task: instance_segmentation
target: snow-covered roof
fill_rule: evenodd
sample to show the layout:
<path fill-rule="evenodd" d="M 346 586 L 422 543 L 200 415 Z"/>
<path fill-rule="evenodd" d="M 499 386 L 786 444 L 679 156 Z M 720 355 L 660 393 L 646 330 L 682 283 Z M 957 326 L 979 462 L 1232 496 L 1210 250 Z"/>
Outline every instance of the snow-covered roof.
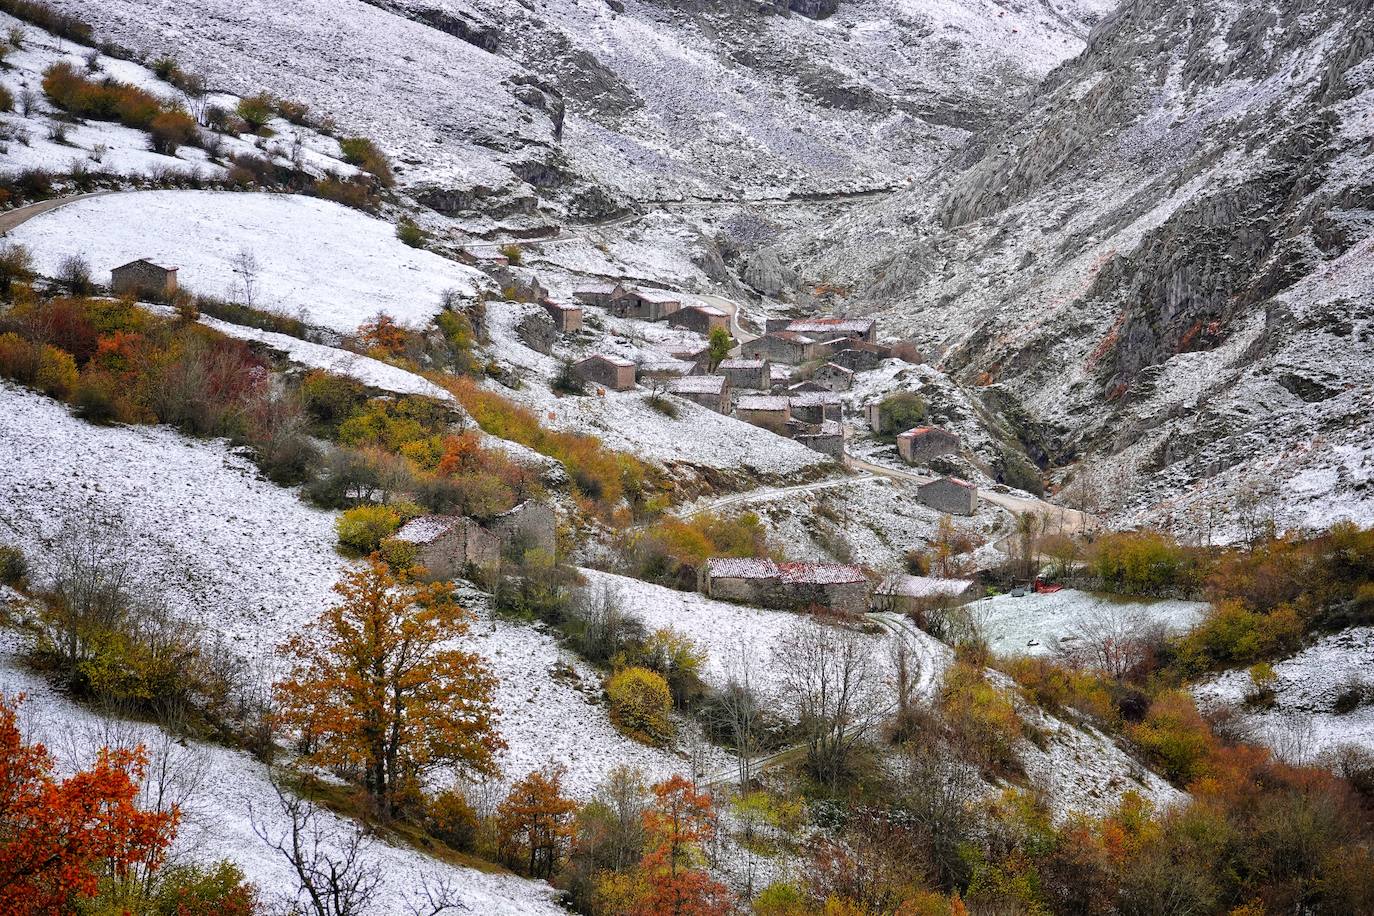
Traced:
<path fill-rule="evenodd" d="M 789 403 L 787 397 L 766 395 L 746 395 L 739 398 L 736 405 L 737 409 L 749 411 L 783 411 L 788 409 Z"/>
<path fill-rule="evenodd" d="M 920 426 L 908 430 L 900 434 L 897 438 L 915 438 L 927 435 L 932 433 L 947 436 L 952 436 L 957 438 L 956 434 L 942 428 L 933 426 Z"/>
<path fill-rule="evenodd" d="M 779 577 L 779 567 L 772 560 L 749 558 L 728 558 L 721 557 L 707 559 L 707 574 L 712 578 L 766 579 Z"/>
<path fill-rule="evenodd" d="M 853 565 L 800 563 L 785 563 L 778 567 L 782 579 L 785 583 L 823 585 L 828 584 L 843 584 L 865 582 L 866 578 L 861 568 Z"/>
<path fill-rule="evenodd" d="M 544 301 L 543 306 L 548 309 L 554 309 L 559 311 L 576 312 L 582 312 L 581 306 L 573 303 L 550 301 Z"/>
<path fill-rule="evenodd" d="M 784 382 L 791 377 L 791 369 L 784 365 L 770 365 L 770 382 Z"/>
<path fill-rule="evenodd" d="M 612 355 L 600 354 L 594 354 L 580 361 L 577 365 L 582 365 L 596 361 L 604 362 L 620 368 L 629 368 L 635 365 L 633 361 Z"/>
<path fill-rule="evenodd" d="M 832 362 L 827 362 L 816 371 L 827 370 L 834 372 L 839 372 L 848 375 L 854 375 L 853 371 L 843 366 L 841 366 Z"/>
<path fill-rule="evenodd" d="M 740 370 L 759 369 L 768 364 L 768 361 L 763 359 L 737 359 L 726 359 L 719 364 L 719 369 L 735 369 Z"/>
<path fill-rule="evenodd" d="M 723 390 L 727 380 L 721 376 L 687 376 L 671 380 L 669 384 L 669 391 L 683 393 L 718 393 Z"/>
<path fill-rule="evenodd" d="M 643 289 L 633 289 L 628 291 L 627 295 L 647 302 L 670 303 L 680 303 L 682 299 L 682 294 L 674 292 L 661 290 Z"/>
<path fill-rule="evenodd" d="M 803 334 L 791 331 L 784 330 L 780 331 L 768 332 L 765 336 L 802 344 L 810 344 L 815 343 L 814 339 Z"/>
<path fill-rule="evenodd" d="M 459 516 L 428 515 L 418 517 L 405 524 L 394 536 L 395 540 L 422 545 L 432 543 L 465 520 Z"/>
<path fill-rule="evenodd" d="M 918 598 L 944 596 L 958 596 L 969 590 L 973 583 L 969 580 L 944 579 L 933 577 L 905 575 L 894 575 L 885 579 L 877 589 L 877 594 Z"/>
<path fill-rule="evenodd" d="M 658 359 L 646 359 L 639 364 L 640 371 L 647 374 L 688 375 L 695 369 L 695 363 L 677 358 L 660 358 Z"/>
<path fill-rule="evenodd" d="M 872 329 L 875 323 L 873 319 L 855 318 L 815 318 L 794 321 L 787 325 L 785 331 L 809 334 L 824 334 L 840 332 L 866 333 Z"/>
<path fill-rule="evenodd" d="M 792 405 L 808 407 L 837 405 L 841 403 L 841 397 L 837 394 L 826 391 L 805 391 L 790 395 L 788 399 Z"/>
<path fill-rule="evenodd" d="M 684 311 L 692 311 L 714 317 L 729 317 L 726 312 L 713 306 L 702 304 L 695 304 L 684 307 Z"/>
<path fill-rule="evenodd" d="M 921 485 L 917 490 L 938 485 L 951 484 L 963 488 L 973 490 L 977 488 L 974 484 L 952 476 L 945 476 Z"/>
<path fill-rule="evenodd" d="M 145 258 L 138 258 L 113 268 L 116 271 L 136 265 L 145 265 L 167 272 L 178 272 L 178 267 L 161 264 Z"/>

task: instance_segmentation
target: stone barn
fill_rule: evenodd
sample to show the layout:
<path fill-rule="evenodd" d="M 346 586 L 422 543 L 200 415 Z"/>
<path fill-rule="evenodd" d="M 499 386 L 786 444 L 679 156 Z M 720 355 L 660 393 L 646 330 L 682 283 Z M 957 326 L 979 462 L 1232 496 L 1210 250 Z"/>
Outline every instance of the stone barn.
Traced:
<path fill-rule="evenodd" d="M 163 301 L 171 299 L 178 291 L 177 268 L 162 266 L 143 259 L 139 259 L 114 268 L 111 272 L 110 288 L 115 295 L 131 295 L 137 298 L 145 298 Z"/>
<path fill-rule="evenodd" d="M 843 417 L 842 401 L 839 395 L 824 391 L 817 392 L 803 392 L 791 395 L 788 399 L 790 408 L 790 418 L 813 424 L 820 424 L 826 421 L 841 421 Z"/>
<path fill-rule="evenodd" d="M 575 333 L 583 327 L 583 315 L 582 308 L 576 304 L 551 301 L 546 301 L 541 304 L 561 333 Z"/>
<path fill-rule="evenodd" d="M 841 317 L 829 317 L 795 320 L 787 324 L 783 330 L 808 336 L 816 339 L 829 341 L 841 338 L 860 340 L 870 343 L 876 343 L 876 323 L 873 319 Z"/>
<path fill-rule="evenodd" d="M 609 302 L 609 310 L 615 317 L 655 321 L 662 321 L 679 311 L 682 307 L 681 294 L 666 291 L 631 288 L 623 291 Z"/>
<path fill-rule="evenodd" d="M 867 613 L 871 585 L 863 570 L 857 566 L 836 564 L 787 563 L 779 565 L 780 580 L 783 592 L 791 607 L 799 609 L 814 606 L 828 608 L 854 615 Z"/>
<path fill-rule="evenodd" d="M 969 580 L 949 579 L 899 574 L 887 577 L 874 591 L 872 602 L 874 611 L 895 612 L 910 615 L 919 615 L 931 607 L 963 604 L 973 597 L 973 582 Z"/>
<path fill-rule="evenodd" d="M 432 579 L 450 579 L 467 575 L 471 569 L 498 563 L 501 552 L 501 540 L 472 519 L 460 516 L 429 515 L 415 518 L 402 527 L 389 541 L 415 548 L 415 562 L 425 568 L 427 576 Z"/>
<path fill-rule="evenodd" d="M 753 425 L 768 429 L 780 435 L 789 436 L 788 423 L 791 419 L 790 406 L 787 398 L 779 396 L 765 395 L 746 395 L 738 398 L 735 407 L 735 414 L 737 418 Z"/>
<path fill-rule="evenodd" d="M 767 359 L 771 362 L 795 365 L 811 361 L 817 358 L 818 346 L 817 341 L 812 337 L 788 331 L 768 332 L 757 339 L 741 344 L 740 351 L 742 357 L 752 359 Z"/>
<path fill-rule="evenodd" d="M 923 426 L 911 429 L 899 435 L 896 441 L 898 451 L 901 458 L 908 463 L 923 464 L 936 457 L 958 453 L 960 446 L 960 437 L 954 433 L 939 427 Z"/>
<path fill-rule="evenodd" d="M 593 305 L 609 309 L 613 300 L 625 294 L 625 288 L 619 284 L 605 283 L 599 283 L 577 288 L 573 293 L 573 299 L 588 305 Z"/>
<path fill-rule="evenodd" d="M 828 362 L 815 370 L 810 380 L 832 392 L 848 391 L 853 386 L 854 372 L 833 362 Z"/>
<path fill-rule="evenodd" d="M 785 602 L 781 587 L 781 575 L 778 565 L 769 559 L 727 558 L 710 558 L 703 568 L 701 576 L 701 591 L 709 597 L 719 600 L 775 608 L 784 606 Z"/>
<path fill-rule="evenodd" d="M 670 315 L 667 320 L 670 326 L 691 330 L 704 335 L 709 335 L 713 330 L 720 328 L 728 333 L 730 329 L 729 315 L 722 310 L 708 305 L 689 305 Z"/>
<path fill-rule="evenodd" d="M 845 436 L 843 424 L 833 421 L 826 421 L 819 424 L 798 424 L 793 420 L 794 440 L 813 450 L 842 461 L 845 455 Z"/>
<path fill-rule="evenodd" d="M 732 388 L 767 391 L 771 386 L 771 365 L 767 359 L 726 359 L 719 364 L 718 371 L 728 378 Z"/>
<path fill-rule="evenodd" d="M 690 375 L 668 381 L 668 389 L 671 393 L 722 414 L 728 414 L 730 410 L 731 388 L 728 378 L 723 376 Z"/>
<path fill-rule="evenodd" d="M 835 363 L 856 372 L 877 369 L 882 361 L 892 356 L 892 349 L 888 346 L 855 339 L 846 340 L 844 347 L 831 354 L 829 358 Z"/>
<path fill-rule="evenodd" d="M 978 503 L 978 493 L 975 485 L 957 478 L 947 476 L 922 485 L 918 489 L 918 498 L 923 505 L 941 512 L 954 515 L 972 515 L 976 511 Z"/>
<path fill-rule="evenodd" d="M 669 357 L 646 359 L 638 364 L 638 376 L 641 381 L 645 379 L 656 380 L 668 380 L 696 374 L 694 363 Z"/>
<path fill-rule="evenodd" d="M 633 389 L 636 384 L 636 368 L 634 363 L 622 358 L 601 354 L 596 354 L 574 364 L 573 369 L 576 375 L 589 383 L 613 390 L 622 391 Z"/>
<path fill-rule="evenodd" d="M 503 548 L 509 551 L 522 553 L 526 550 L 537 549 L 552 555 L 556 552 L 556 515 L 552 507 L 538 500 L 528 500 L 494 518 L 487 527 L 499 540 Z"/>

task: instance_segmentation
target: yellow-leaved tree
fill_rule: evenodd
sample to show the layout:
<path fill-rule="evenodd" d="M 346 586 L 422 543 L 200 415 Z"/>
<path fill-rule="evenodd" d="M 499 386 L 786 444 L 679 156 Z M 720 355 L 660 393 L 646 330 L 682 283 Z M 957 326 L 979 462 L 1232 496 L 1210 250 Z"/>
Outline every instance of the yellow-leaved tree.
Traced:
<path fill-rule="evenodd" d="M 393 815 L 424 773 L 440 766 L 453 766 L 471 775 L 496 774 L 495 753 L 506 746 L 498 734 L 493 693 L 497 683 L 481 656 L 455 646 L 467 632 L 471 614 L 454 602 L 451 584 L 421 584 L 412 570 L 395 573 L 375 554 L 364 565 L 347 571 L 333 589 L 341 598 L 307 629 L 290 638 L 279 650 L 293 663 L 289 675 L 276 685 L 279 722 L 299 734 L 309 762 L 357 776 L 382 815 Z"/>

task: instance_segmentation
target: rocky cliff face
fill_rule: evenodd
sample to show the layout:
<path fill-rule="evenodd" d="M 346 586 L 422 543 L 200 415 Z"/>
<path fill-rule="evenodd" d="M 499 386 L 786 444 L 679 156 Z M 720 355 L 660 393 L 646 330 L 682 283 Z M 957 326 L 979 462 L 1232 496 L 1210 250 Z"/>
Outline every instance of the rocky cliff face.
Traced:
<path fill-rule="evenodd" d="M 814 250 L 809 273 L 868 281 L 853 303 L 908 328 L 968 384 L 1003 383 L 1052 435 L 1047 464 L 1097 466 L 1114 481 L 1106 489 L 1115 509 L 1136 518 L 1180 519 L 1255 485 L 1281 523 L 1308 523 L 1315 479 L 1330 482 L 1327 517 L 1374 517 L 1369 478 L 1374 431 L 1367 430 L 1374 372 L 1368 309 L 1374 274 L 1374 5 L 1368 1 L 1196 2 L 1133 0 L 1096 28 L 1083 54 L 1050 73 L 1023 117 L 978 137 L 925 184 L 848 219 L 839 231 L 849 242 L 840 252 Z"/>

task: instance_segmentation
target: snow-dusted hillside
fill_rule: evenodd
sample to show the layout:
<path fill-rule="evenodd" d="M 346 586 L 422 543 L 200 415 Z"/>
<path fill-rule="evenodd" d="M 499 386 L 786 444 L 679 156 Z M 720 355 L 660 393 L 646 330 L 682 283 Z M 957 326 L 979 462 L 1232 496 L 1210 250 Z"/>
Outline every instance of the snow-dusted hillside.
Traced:
<path fill-rule="evenodd" d="M 109 269 L 140 257 L 178 267 L 181 287 L 298 317 L 307 324 L 349 334 L 382 311 L 404 325 L 425 325 L 440 309 L 443 294 L 450 289 L 470 297 L 485 280 L 479 272 L 430 252 L 409 247 L 396 238 L 394 225 L 328 201 L 294 195 L 222 192 L 154 191 L 114 194 L 77 201 L 32 220 L 11 233 L 13 239 L 31 248 L 38 270 L 54 274 L 63 257 L 77 252 L 87 258 L 99 279 L 108 280 Z M 253 265 L 246 270 L 244 254 L 251 256 Z"/>
<path fill-rule="evenodd" d="M 1367 144 L 1374 103 L 1367 3 L 1137 0 L 1097 27 L 1085 53 L 1054 71 L 1019 120 L 979 135 L 935 181 L 850 213 L 819 240 L 793 239 L 807 276 L 851 287 L 850 304 L 914 335 L 967 385 L 1000 382 L 1025 405 L 1035 425 L 1026 437 L 1045 442 L 1051 461 L 1099 463 L 1108 507 L 1128 519 L 1229 535 L 1207 511 L 1243 501 L 1246 486 L 1258 483 L 1280 524 L 1319 527 L 1339 517 L 1370 518 L 1368 415 L 1374 403 L 1374 330 L 1366 303 L 1374 276 L 1374 158 Z"/>
<path fill-rule="evenodd" d="M 0 381 L 0 414 L 6 417 L 0 447 L 0 541 L 18 545 L 37 560 L 64 519 L 102 512 L 118 526 L 121 550 L 133 561 L 144 586 L 164 598 L 180 617 L 194 621 L 270 678 L 276 646 L 291 632 L 306 625 L 336 598 L 330 590 L 345 562 L 335 551 L 334 514 L 309 508 L 291 492 L 261 479 L 251 463 L 217 443 L 190 440 L 165 427 L 98 427 L 72 417 L 62 404 Z M 510 780 L 550 761 L 567 764 L 569 789 L 584 795 L 620 762 L 635 761 L 651 776 L 673 773 L 687 764 L 670 752 L 646 749 L 615 732 L 601 703 L 597 675 L 560 648 L 551 634 L 490 619 L 482 602 L 472 599 L 481 621 L 473 627 L 476 644 L 499 680 L 500 728 L 511 749 L 499 760 Z"/>

